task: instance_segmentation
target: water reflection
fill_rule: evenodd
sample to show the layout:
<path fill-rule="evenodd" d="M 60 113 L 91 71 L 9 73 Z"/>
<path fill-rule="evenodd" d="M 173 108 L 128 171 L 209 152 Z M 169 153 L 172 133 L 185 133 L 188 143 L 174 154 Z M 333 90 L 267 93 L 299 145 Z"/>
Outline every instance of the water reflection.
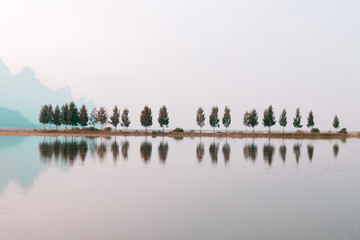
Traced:
<path fill-rule="evenodd" d="M 150 159 L 151 159 L 152 149 L 152 143 L 148 141 L 145 141 L 141 143 L 140 150 L 140 154 L 143 159 L 145 164 L 149 163 Z"/>
<path fill-rule="evenodd" d="M 228 163 L 230 159 L 230 154 L 231 150 L 230 145 L 226 142 L 223 146 L 222 150 L 224 157 L 225 164 L 226 163 Z"/>
<path fill-rule="evenodd" d="M 82 140 L 81 142 L 80 140 L 79 149 L 80 157 L 83 162 L 85 161 L 87 155 L 88 149 L 88 145 L 86 141 Z"/>
<path fill-rule="evenodd" d="M 73 139 L 69 142 L 67 141 L 63 142 L 59 141 L 56 138 L 56 141 L 52 142 L 48 142 L 44 141 L 39 144 L 39 151 L 41 159 L 44 162 L 48 162 L 50 163 L 53 158 L 57 161 L 60 157 L 63 161 L 64 162 L 68 162 L 72 166 L 75 160 L 78 156 L 84 161 L 86 157 L 88 149 L 87 144 L 84 140 L 79 142 Z"/>
<path fill-rule="evenodd" d="M 161 142 L 159 145 L 158 150 L 160 163 L 164 163 L 163 164 L 166 162 L 168 151 L 168 143 L 166 142 Z"/>
<path fill-rule="evenodd" d="M 111 150 L 113 154 L 114 163 L 115 162 L 116 162 L 118 158 L 120 152 L 119 150 L 119 146 L 115 138 L 115 142 L 114 140 L 111 145 Z"/>
<path fill-rule="evenodd" d="M 127 160 L 128 157 L 129 143 L 126 139 L 123 143 L 122 141 L 121 152 L 124 160 Z"/>
<path fill-rule="evenodd" d="M 61 137 L 59 138 L 46 138 L 38 145 L 41 161 L 49 163 L 53 161 L 57 162 L 60 160 L 72 166 L 77 158 L 84 162 L 89 155 L 103 162 L 107 157 L 108 152 L 115 163 L 119 159 L 121 154 L 124 160 L 128 158 L 130 144 L 126 139 L 120 142 L 115 139 L 109 141 L 103 138 L 88 138 L 78 137 L 72 138 Z M 226 164 L 230 161 L 231 147 L 227 140 L 221 147 L 220 143 L 214 140 L 207 146 L 201 141 L 196 145 L 196 158 L 198 162 L 202 162 L 205 155 L 205 146 L 208 147 L 210 161 L 214 164 L 218 164 L 219 152 L 221 150 Z M 263 159 L 270 167 L 275 159 L 275 151 L 279 152 L 279 158 L 285 163 L 286 160 L 287 148 L 284 143 L 278 145 L 278 149 L 276 149 L 275 144 L 269 142 L 263 145 Z M 243 155 L 246 160 L 256 161 L 258 153 L 258 147 L 254 141 L 250 143 L 244 143 L 243 148 Z M 152 155 L 152 140 L 144 140 L 140 146 L 140 156 L 146 164 L 150 162 Z M 157 147 L 159 162 L 164 165 L 168 159 L 169 145 L 167 141 L 162 140 Z M 293 144 L 293 152 L 297 163 L 299 163 L 301 156 L 301 141 Z M 312 161 L 314 157 L 314 146 L 311 142 L 306 145 L 308 160 Z M 332 148 L 334 156 L 338 158 L 339 148 L 338 143 L 335 143 Z"/>
<path fill-rule="evenodd" d="M 300 152 L 301 145 L 297 143 L 293 146 L 293 151 L 295 155 L 296 161 L 298 164 L 300 159 L 301 154 L 301 150 Z"/>
<path fill-rule="evenodd" d="M 310 161 L 312 161 L 313 157 L 314 150 L 314 146 L 310 144 L 308 144 L 307 147 L 308 156 Z"/>
<path fill-rule="evenodd" d="M 275 147 L 273 146 L 269 143 L 269 144 L 264 145 L 263 150 L 263 157 L 265 161 L 270 165 L 268 166 L 271 166 L 275 150 Z"/>
<path fill-rule="evenodd" d="M 103 161 L 106 155 L 107 148 L 105 143 L 102 140 L 101 143 L 98 145 L 97 150 L 98 156 L 101 161 Z"/>
<path fill-rule="evenodd" d="M 204 146 L 201 142 L 197 145 L 196 152 L 196 156 L 198 161 L 201 162 L 203 158 L 204 154 Z"/>
<path fill-rule="evenodd" d="M 286 154 L 287 150 L 286 145 L 282 144 L 284 145 L 282 145 L 279 147 L 279 151 L 281 158 L 284 164 L 286 160 Z"/>
<path fill-rule="evenodd" d="M 214 143 L 211 143 L 209 147 L 209 151 L 212 163 L 215 164 L 217 163 L 218 159 L 218 153 L 219 147 L 219 143 L 218 143 L 212 142 Z"/>
<path fill-rule="evenodd" d="M 255 161 L 257 156 L 258 148 L 257 150 L 257 145 L 256 145 L 253 143 L 249 144 L 244 145 L 243 151 L 244 155 L 245 160 L 246 159 L 249 159 L 253 161 L 254 163 Z"/>
<path fill-rule="evenodd" d="M 339 146 L 336 142 L 333 147 L 333 153 L 335 158 L 337 158 L 339 151 Z"/>

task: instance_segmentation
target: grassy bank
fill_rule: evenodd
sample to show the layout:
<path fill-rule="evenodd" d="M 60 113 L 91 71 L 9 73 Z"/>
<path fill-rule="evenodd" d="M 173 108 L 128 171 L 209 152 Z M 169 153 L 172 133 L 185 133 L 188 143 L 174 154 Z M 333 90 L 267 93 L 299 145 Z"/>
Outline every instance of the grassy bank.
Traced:
<path fill-rule="evenodd" d="M 160 131 L 141 131 L 137 130 L 125 131 L 117 131 L 117 132 L 105 130 L 94 130 L 92 131 L 75 129 L 77 130 L 0 130 L 0 136 L 95 136 L 150 136 L 157 137 L 155 136 L 182 137 L 205 137 L 228 138 L 274 138 L 297 139 L 331 139 L 354 138 L 360 138 L 360 133 L 351 133 L 347 134 L 333 133 L 321 133 L 299 132 L 284 132 L 286 133 L 278 132 L 273 133 L 259 132 L 254 133 L 250 132 L 203 132 L 201 133 L 197 131 L 174 132 L 170 132 L 170 131 L 163 133 Z"/>

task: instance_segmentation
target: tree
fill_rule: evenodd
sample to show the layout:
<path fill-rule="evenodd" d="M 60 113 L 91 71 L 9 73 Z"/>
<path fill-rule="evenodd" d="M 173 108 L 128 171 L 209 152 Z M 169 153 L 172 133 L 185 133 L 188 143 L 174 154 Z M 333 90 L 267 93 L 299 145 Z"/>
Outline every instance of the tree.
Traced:
<path fill-rule="evenodd" d="M 160 125 L 160 127 L 162 127 L 163 128 L 163 132 L 164 132 L 164 126 L 168 127 L 169 121 L 168 112 L 166 107 L 165 105 L 161 107 L 159 112 L 158 121 Z"/>
<path fill-rule="evenodd" d="M 301 121 L 300 109 L 298 107 L 296 110 L 296 114 L 293 120 L 293 126 L 298 129 L 301 128 L 302 128 Z"/>
<path fill-rule="evenodd" d="M 97 118 L 96 118 L 98 122 L 99 122 L 101 126 L 101 131 L 102 129 L 104 124 L 106 124 L 108 118 L 106 109 L 104 107 L 100 107 L 100 108 L 97 113 Z"/>
<path fill-rule="evenodd" d="M 249 114 L 249 124 L 253 129 L 253 133 L 255 133 L 255 126 L 259 125 L 258 124 L 258 117 L 257 112 L 254 108 Z"/>
<path fill-rule="evenodd" d="M 86 127 L 88 124 L 89 119 L 88 116 L 87 110 L 85 105 L 82 105 L 81 110 L 80 108 L 79 119 L 79 123 L 82 127 Z"/>
<path fill-rule="evenodd" d="M 339 119 L 337 115 L 335 115 L 333 122 L 333 126 L 335 129 L 337 134 L 337 130 L 340 126 Z"/>
<path fill-rule="evenodd" d="M 197 111 L 196 118 L 197 125 L 200 127 L 200 132 L 201 134 L 201 129 L 205 124 L 205 116 L 203 108 L 199 107 Z"/>
<path fill-rule="evenodd" d="M 121 118 L 121 125 L 123 128 L 124 126 L 126 130 L 129 126 L 131 122 L 129 118 L 129 110 L 125 108 L 122 113 Z"/>
<path fill-rule="evenodd" d="M 62 124 L 65 126 L 65 130 L 69 124 L 70 126 L 69 117 L 69 106 L 66 102 L 63 106 L 62 104 L 61 111 L 61 120 Z"/>
<path fill-rule="evenodd" d="M 271 105 L 266 109 L 264 110 L 263 121 L 263 123 L 264 127 L 268 127 L 269 129 L 269 133 L 272 131 L 270 130 L 273 125 L 275 125 L 276 122 L 272 106 Z"/>
<path fill-rule="evenodd" d="M 41 107 L 39 117 L 39 122 L 43 124 L 44 128 L 45 129 L 46 129 L 46 125 L 48 122 L 48 105 L 45 105 Z"/>
<path fill-rule="evenodd" d="M 249 121 L 249 115 L 250 115 L 248 111 L 246 111 L 243 117 L 243 124 L 244 124 L 246 128 L 246 133 L 247 131 L 247 127 L 249 127 L 250 126 Z"/>
<path fill-rule="evenodd" d="M 58 129 L 58 125 L 59 127 L 62 123 L 61 122 L 61 111 L 59 105 L 56 105 L 53 118 L 53 122 L 56 127 L 56 129 Z"/>
<path fill-rule="evenodd" d="M 209 122 L 211 127 L 213 127 L 215 133 L 215 128 L 220 126 L 219 123 L 220 119 L 218 117 L 218 108 L 219 107 L 215 106 L 211 108 L 213 109 L 212 110 L 210 115 L 209 116 Z"/>
<path fill-rule="evenodd" d="M 143 127 L 145 127 L 145 132 L 147 132 L 147 127 L 153 126 L 152 125 L 152 115 L 151 108 L 150 108 L 147 106 L 145 106 L 141 113 L 140 118 L 140 122 Z"/>
<path fill-rule="evenodd" d="M 95 106 L 92 110 L 91 115 L 90 113 L 89 125 L 93 126 L 96 127 L 94 126 L 98 123 L 97 114 L 97 110 Z"/>
<path fill-rule="evenodd" d="M 230 110 L 226 105 L 224 112 L 223 119 L 222 117 L 222 122 L 226 129 L 226 133 L 227 132 L 227 128 L 230 126 L 231 122 L 231 117 Z"/>
<path fill-rule="evenodd" d="M 69 115 L 68 115 L 70 124 L 72 127 L 73 130 L 73 127 L 78 125 L 79 123 L 79 113 L 77 108 L 74 102 L 72 101 L 69 106 Z"/>
<path fill-rule="evenodd" d="M 307 123 L 307 127 L 312 129 L 314 126 L 315 125 L 313 113 L 314 112 L 310 111 L 308 116 Z"/>
<path fill-rule="evenodd" d="M 114 125 L 115 131 L 116 133 L 116 129 L 120 121 L 120 111 L 116 105 L 115 106 L 113 109 L 113 113 L 111 117 L 110 118 L 110 123 L 113 127 Z"/>
<path fill-rule="evenodd" d="M 279 125 L 283 127 L 283 134 L 284 132 L 284 128 L 286 127 L 287 123 L 287 113 L 286 109 L 283 109 L 283 110 L 279 118 Z"/>
<path fill-rule="evenodd" d="M 47 115 L 47 120 L 49 125 L 50 123 L 50 130 L 51 128 L 52 123 L 53 125 L 54 117 L 54 113 L 53 108 L 51 104 L 49 104 L 48 106 Z"/>

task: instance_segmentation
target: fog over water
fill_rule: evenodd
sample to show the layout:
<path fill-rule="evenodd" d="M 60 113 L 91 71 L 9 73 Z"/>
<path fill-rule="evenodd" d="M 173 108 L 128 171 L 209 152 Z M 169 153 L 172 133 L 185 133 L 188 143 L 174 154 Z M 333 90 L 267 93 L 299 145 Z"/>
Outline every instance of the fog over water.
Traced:
<path fill-rule="evenodd" d="M 221 115 L 226 104 L 232 109 L 233 121 L 229 129 L 243 129 L 242 118 L 245 111 L 255 107 L 261 115 L 266 106 L 273 104 L 277 118 L 282 109 L 287 108 L 289 119 L 294 116 L 296 107 L 300 107 L 304 122 L 309 111 L 313 109 L 316 126 L 325 131 L 329 131 L 335 113 L 340 116 L 340 126 L 357 131 L 360 114 L 358 91 L 360 87 L 360 14 L 360 2 L 354 0 L 340 1 L 304 0 L 286 1 L 282 0 L 268 1 L 227 1 L 183 0 L 167 1 L 163 0 L 147 1 L 85 1 L 3 0 L 0 4 L 0 56 L 14 74 L 29 65 L 43 83 L 54 90 L 69 84 L 75 99 L 83 97 L 110 108 L 117 103 L 121 109 L 128 106 L 133 128 L 140 128 L 138 117 L 143 106 L 148 104 L 156 115 L 161 105 L 166 104 L 170 112 L 170 128 L 180 127 L 196 130 L 195 115 L 197 107 L 204 106 L 208 117 L 211 106 L 219 105 Z M 289 120 L 289 130 L 294 130 Z"/>

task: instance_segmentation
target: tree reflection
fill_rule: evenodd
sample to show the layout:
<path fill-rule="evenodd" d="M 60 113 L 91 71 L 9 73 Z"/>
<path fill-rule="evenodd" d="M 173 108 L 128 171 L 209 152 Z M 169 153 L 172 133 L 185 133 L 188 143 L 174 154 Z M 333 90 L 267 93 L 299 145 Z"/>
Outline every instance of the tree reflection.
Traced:
<path fill-rule="evenodd" d="M 256 145 L 253 143 L 250 144 L 247 144 L 245 145 L 243 150 L 244 154 L 244 158 L 247 159 L 249 159 L 253 161 L 254 163 L 257 157 L 257 151 L 258 153 L 257 145 Z"/>
<path fill-rule="evenodd" d="M 298 164 L 299 162 L 299 161 L 301 154 L 301 150 L 300 152 L 301 145 L 297 143 L 293 146 L 293 151 L 295 155 L 296 161 Z"/>
<path fill-rule="evenodd" d="M 127 160 L 128 157 L 129 143 L 126 139 L 122 144 L 121 148 L 121 152 L 124 159 L 125 160 Z"/>
<path fill-rule="evenodd" d="M 82 140 L 79 145 L 79 149 L 80 157 L 82 161 L 85 161 L 87 155 L 88 149 L 88 147 L 87 142 Z"/>
<path fill-rule="evenodd" d="M 204 146 L 201 142 L 197 145 L 196 152 L 197 159 L 200 163 L 202 161 L 204 154 Z"/>
<path fill-rule="evenodd" d="M 218 160 L 218 156 L 219 144 L 214 142 L 212 143 L 211 143 L 209 147 L 209 151 L 212 163 L 215 164 L 216 164 Z"/>
<path fill-rule="evenodd" d="M 104 157 L 105 157 L 107 149 L 106 144 L 101 141 L 102 142 L 98 145 L 97 150 L 98 156 L 101 161 L 103 161 Z"/>
<path fill-rule="evenodd" d="M 158 150 L 159 157 L 160 163 L 164 163 L 163 164 L 166 162 L 168 151 L 168 143 L 161 142 L 159 145 Z"/>
<path fill-rule="evenodd" d="M 287 150 L 286 145 L 281 145 L 279 148 L 279 152 L 283 162 L 287 161 L 286 160 L 286 154 Z"/>
<path fill-rule="evenodd" d="M 116 162 L 119 155 L 119 146 L 116 140 L 116 139 L 112 142 L 111 146 L 111 150 L 113 155 L 114 162 Z"/>
<path fill-rule="evenodd" d="M 310 161 L 312 161 L 314 152 L 314 146 L 310 144 L 307 145 L 307 150 L 308 156 Z"/>
<path fill-rule="evenodd" d="M 274 146 L 270 145 L 270 143 L 265 145 L 264 144 L 263 151 L 263 157 L 265 161 L 270 165 L 268 166 L 271 166 L 273 158 L 273 157 L 275 150 Z"/>
<path fill-rule="evenodd" d="M 339 151 L 339 146 L 336 142 L 333 147 L 333 153 L 335 158 L 337 158 Z"/>
<path fill-rule="evenodd" d="M 226 163 L 228 163 L 230 159 L 230 154 L 231 150 L 230 145 L 226 142 L 223 146 L 222 150 L 224 157 L 225 164 Z"/>
<path fill-rule="evenodd" d="M 68 142 L 66 137 L 64 142 L 62 142 L 57 139 L 53 142 L 51 141 L 47 142 L 45 139 L 44 142 L 39 143 L 39 150 L 40 156 L 42 161 L 50 163 L 54 157 L 56 161 L 60 159 L 64 162 L 73 165 L 78 156 L 83 161 L 86 159 L 88 148 L 87 142 L 82 140 L 79 143 L 76 139 L 72 138 L 70 142 Z"/>
<path fill-rule="evenodd" d="M 152 143 L 147 141 L 146 141 L 142 142 L 142 143 L 140 147 L 140 152 L 142 159 L 143 157 L 144 163 L 148 163 L 150 161 L 152 152 Z"/>

